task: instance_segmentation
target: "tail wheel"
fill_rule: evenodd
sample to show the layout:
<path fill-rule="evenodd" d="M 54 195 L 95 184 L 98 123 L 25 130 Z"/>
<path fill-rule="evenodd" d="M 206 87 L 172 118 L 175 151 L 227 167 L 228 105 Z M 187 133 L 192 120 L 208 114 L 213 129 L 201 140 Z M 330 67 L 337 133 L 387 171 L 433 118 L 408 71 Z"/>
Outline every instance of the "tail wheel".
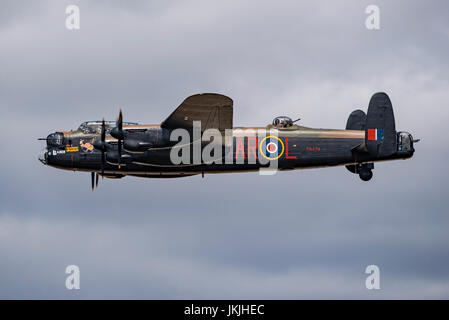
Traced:
<path fill-rule="evenodd" d="M 361 171 L 360 169 L 359 175 L 360 179 L 364 181 L 368 181 L 372 178 L 373 174 L 372 170 L 370 168 L 364 167 L 362 165 Z"/>

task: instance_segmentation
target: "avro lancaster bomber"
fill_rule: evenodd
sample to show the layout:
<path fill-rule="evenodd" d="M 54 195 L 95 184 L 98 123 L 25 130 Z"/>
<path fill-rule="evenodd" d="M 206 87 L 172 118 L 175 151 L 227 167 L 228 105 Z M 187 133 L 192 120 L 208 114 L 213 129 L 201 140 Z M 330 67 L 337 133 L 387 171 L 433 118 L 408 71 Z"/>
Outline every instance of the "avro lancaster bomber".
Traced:
<path fill-rule="evenodd" d="M 99 176 L 109 178 L 121 178 L 127 176 L 154 178 L 164 178 L 185 177 L 200 174 L 238 172 L 256 171 L 265 169 L 284 170 L 338 166 L 345 166 L 351 173 L 356 174 L 364 181 L 369 181 L 373 175 L 374 162 L 411 158 L 414 153 L 414 140 L 411 134 L 403 131 L 397 132 L 391 101 L 386 93 L 375 93 L 370 100 L 367 113 L 361 110 L 354 110 L 348 118 L 345 130 L 308 128 L 295 123 L 298 121 L 285 116 L 276 117 L 271 124 L 261 127 L 233 127 L 233 102 L 230 98 L 220 94 L 207 93 L 190 96 L 161 123 L 156 125 L 145 125 L 123 121 L 122 110 L 116 121 L 90 121 L 82 123 L 77 130 L 55 132 L 40 140 L 46 140 L 46 147 L 38 158 L 42 163 L 60 169 L 91 172 L 92 189 L 97 185 Z"/>

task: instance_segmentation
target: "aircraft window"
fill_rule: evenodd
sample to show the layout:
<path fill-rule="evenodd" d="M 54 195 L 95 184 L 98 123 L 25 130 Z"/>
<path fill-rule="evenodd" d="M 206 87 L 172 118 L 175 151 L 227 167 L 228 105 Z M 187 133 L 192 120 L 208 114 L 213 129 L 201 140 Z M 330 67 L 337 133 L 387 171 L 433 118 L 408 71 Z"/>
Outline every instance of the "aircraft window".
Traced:
<path fill-rule="evenodd" d="M 52 147 L 57 147 L 62 145 L 64 137 L 62 133 L 53 133 L 49 135 L 48 134 L 46 141 L 47 139 L 47 146 Z"/>
<path fill-rule="evenodd" d="M 398 150 L 401 151 L 409 151 L 412 149 L 413 139 L 409 133 L 407 132 L 399 132 L 398 135 Z"/>
<path fill-rule="evenodd" d="M 78 130 L 84 133 L 85 134 L 100 134 L 101 132 L 101 128 L 102 122 L 100 121 L 87 121 L 89 122 L 84 122 L 79 126 Z M 106 131 L 108 134 L 111 130 L 116 125 L 114 121 L 107 121 L 105 123 L 106 127 Z M 129 122 L 123 122 L 123 125 L 137 125 L 137 123 Z"/>
<path fill-rule="evenodd" d="M 94 134 L 97 133 L 98 126 L 94 125 L 88 125 L 86 129 L 87 132 L 86 133 Z"/>
<path fill-rule="evenodd" d="M 279 116 L 275 118 L 272 123 L 274 127 L 283 128 L 288 127 L 293 125 L 293 122 L 291 118 L 284 116 Z"/>

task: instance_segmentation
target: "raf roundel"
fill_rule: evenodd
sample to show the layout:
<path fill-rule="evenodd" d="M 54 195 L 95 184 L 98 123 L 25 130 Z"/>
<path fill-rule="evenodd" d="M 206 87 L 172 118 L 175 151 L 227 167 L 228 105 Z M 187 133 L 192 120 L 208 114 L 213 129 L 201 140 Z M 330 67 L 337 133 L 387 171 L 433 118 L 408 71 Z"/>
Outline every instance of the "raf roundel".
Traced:
<path fill-rule="evenodd" d="M 273 136 L 268 136 L 261 140 L 259 147 L 259 150 L 263 157 L 269 160 L 275 160 L 279 158 L 283 155 L 284 151 L 284 144 L 280 138 Z"/>
<path fill-rule="evenodd" d="M 276 143 L 272 142 L 268 143 L 266 147 L 266 151 L 270 154 L 272 154 L 276 152 L 278 148 Z"/>

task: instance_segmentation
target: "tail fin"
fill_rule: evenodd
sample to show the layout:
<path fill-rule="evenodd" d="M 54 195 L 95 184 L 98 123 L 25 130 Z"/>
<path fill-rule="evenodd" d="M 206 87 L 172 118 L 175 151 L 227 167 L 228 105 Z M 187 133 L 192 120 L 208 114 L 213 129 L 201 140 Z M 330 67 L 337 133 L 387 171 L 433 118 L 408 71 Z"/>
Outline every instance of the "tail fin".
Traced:
<path fill-rule="evenodd" d="M 354 110 L 350 115 L 347 121 L 346 128 L 346 130 L 362 130 L 364 131 L 366 127 L 366 119 L 367 117 L 364 111 L 360 110 Z"/>
<path fill-rule="evenodd" d="M 391 102 L 387 94 L 385 93 L 377 93 L 372 96 L 369 105 L 366 119 L 365 140 L 366 148 L 371 155 L 379 157 L 388 156 L 396 152 L 397 145 L 394 114 Z"/>

